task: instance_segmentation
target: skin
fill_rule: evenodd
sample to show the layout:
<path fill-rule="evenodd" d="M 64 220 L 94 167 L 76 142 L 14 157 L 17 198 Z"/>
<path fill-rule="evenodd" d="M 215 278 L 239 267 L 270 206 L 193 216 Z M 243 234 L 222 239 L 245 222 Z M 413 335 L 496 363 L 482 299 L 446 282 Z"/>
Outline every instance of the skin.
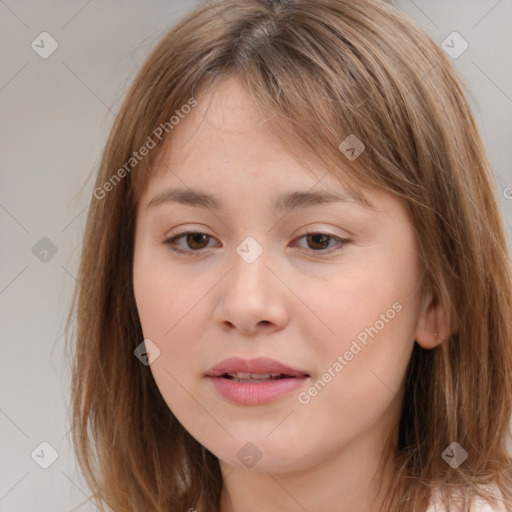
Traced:
<path fill-rule="evenodd" d="M 383 493 L 377 493 L 373 479 L 385 440 L 397 427 L 403 379 L 415 339 L 425 348 L 434 348 L 446 334 L 446 319 L 430 296 L 421 297 L 418 290 L 419 266 L 415 234 L 403 204 L 389 193 L 372 189 L 364 195 L 378 208 L 375 212 L 352 202 L 321 204 L 277 214 L 267 204 L 281 192 L 323 190 L 343 192 L 344 188 L 312 155 L 303 152 L 300 161 L 287 152 L 270 133 L 249 92 L 232 76 L 219 89 L 197 96 L 198 106 L 175 127 L 168 151 L 160 155 L 156 171 L 140 198 L 137 214 L 133 273 L 135 298 L 145 339 L 151 339 L 161 351 L 150 367 L 165 402 L 190 434 L 219 458 L 224 481 L 221 503 L 222 512 L 249 512 L 265 510 L 369 512 L 377 509 Z M 311 375 L 300 389 L 266 405 L 235 405 L 218 394 L 203 374 L 214 365 L 232 355 L 247 358 L 268 356 Z M 298 402 L 298 393 L 305 391 L 347 351 L 358 334 L 374 324 L 397 301 L 403 308 L 352 358 L 308 404 Z M 147 209 L 150 200 L 171 186 L 198 189 L 218 196 L 226 203 L 223 211 L 168 202 Z M 250 265 L 235 250 L 246 236 L 253 236 L 264 252 Z M 183 237 L 175 242 L 192 256 L 173 253 L 162 241 L 188 230 L 211 235 L 202 240 Z M 249 441 L 262 453 L 258 464 L 248 469 L 236 454 Z M 351 240 L 342 247 L 332 238 L 326 247 L 302 235 L 321 232 Z M 389 470 L 384 475 L 385 484 L 393 477 Z"/>

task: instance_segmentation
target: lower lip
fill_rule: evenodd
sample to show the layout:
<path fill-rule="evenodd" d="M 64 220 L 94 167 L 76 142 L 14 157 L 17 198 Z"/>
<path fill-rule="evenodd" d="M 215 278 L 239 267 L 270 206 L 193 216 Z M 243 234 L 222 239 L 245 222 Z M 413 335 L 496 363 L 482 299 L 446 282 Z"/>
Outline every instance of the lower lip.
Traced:
<path fill-rule="evenodd" d="M 256 405 L 265 404 L 274 401 L 291 392 L 301 387 L 309 377 L 297 377 L 250 383 L 244 383 L 235 381 L 221 377 L 207 377 L 213 384 L 217 392 L 229 401 L 243 405 Z"/>

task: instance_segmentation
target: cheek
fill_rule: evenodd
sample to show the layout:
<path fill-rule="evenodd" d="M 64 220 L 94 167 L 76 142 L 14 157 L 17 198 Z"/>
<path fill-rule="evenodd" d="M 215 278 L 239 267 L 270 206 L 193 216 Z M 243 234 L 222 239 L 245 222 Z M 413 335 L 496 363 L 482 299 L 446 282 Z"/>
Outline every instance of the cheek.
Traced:
<path fill-rule="evenodd" d="M 317 378 L 331 382 L 326 387 L 324 399 L 339 401 L 343 396 L 348 407 L 358 407 L 362 400 L 378 401 L 389 397 L 399 390 L 413 346 L 415 323 L 417 312 L 417 268 L 416 255 L 413 249 L 396 253 L 392 251 L 385 252 L 376 248 L 374 257 L 341 269 L 326 283 L 323 293 L 308 293 L 309 303 L 313 311 L 318 311 L 319 321 L 311 315 L 312 321 L 304 324 L 309 331 L 304 339 L 309 341 L 309 349 L 316 359 Z M 343 363 L 335 365 L 339 356 L 343 357 Z M 307 278 L 303 284 L 307 288 Z M 333 372 L 337 377 L 331 378 Z"/>
<path fill-rule="evenodd" d="M 144 337 L 152 340 L 160 350 L 160 354 L 149 367 L 161 395 L 167 406 L 190 434 L 200 442 L 205 443 L 213 436 L 217 439 L 222 439 L 226 432 L 206 413 L 197 385 L 201 380 L 201 363 L 207 351 L 200 341 L 204 338 L 204 320 L 210 318 L 201 299 L 201 293 L 183 293 L 175 278 L 171 281 L 155 270 L 140 274 L 138 293 L 138 309 Z"/>
<path fill-rule="evenodd" d="M 169 264 L 165 257 L 165 251 L 155 251 L 140 244 L 135 251 L 133 269 L 134 292 L 137 308 L 145 337 L 168 338 L 179 323 L 188 323 L 190 315 L 194 315 L 196 305 L 200 302 L 203 287 L 198 276 L 191 276 L 176 267 Z"/>
<path fill-rule="evenodd" d="M 193 339 L 201 339 L 198 317 L 208 318 L 200 302 L 201 294 L 188 279 L 178 272 L 167 275 L 163 266 L 146 262 L 142 251 L 134 259 L 134 292 L 140 321 L 144 337 L 151 340 L 160 350 L 159 356 L 152 362 L 149 368 L 153 376 L 163 398 L 170 410 L 188 425 L 191 421 L 196 427 L 202 417 L 202 412 L 186 390 L 190 388 L 192 370 L 197 370 L 197 363 L 200 359 L 201 354 Z"/>
<path fill-rule="evenodd" d="M 411 311 L 411 299 L 415 299 L 411 292 L 415 287 L 416 271 L 410 260 L 404 258 L 398 261 L 385 256 L 381 252 L 379 256 L 341 266 L 320 282 L 318 280 L 312 281 L 309 276 L 303 276 L 302 282 L 295 279 L 296 287 L 302 290 L 302 295 L 308 298 L 304 301 L 309 311 L 304 311 L 304 323 L 310 327 L 309 338 L 315 341 L 316 352 L 319 345 L 328 352 L 330 347 L 340 351 L 353 339 L 378 322 L 378 327 L 383 327 L 381 316 L 389 312 L 385 319 L 389 320 L 382 331 L 387 333 L 396 328 L 404 313 L 397 314 L 392 305 L 398 302 L 404 310 L 407 306 L 407 316 Z M 364 333 L 360 336 L 364 340 Z"/>
<path fill-rule="evenodd" d="M 171 396 L 179 396 L 180 389 L 177 382 L 185 382 L 191 378 L 192 370 L 198 371 L 198 363 L 201 359 L 201 348 L 193 341 L 201 340 L 205 328 L 204 323 L 211 318 L 211 312 L 207 311 L 207 302 L 204 298 L 205 293 L 213 286 L 205 281 L 205 276 L 182 271 L 164 261 L 160 261 L 143 248 L 135 253 L 133 274 L 135 299 L 144 338 L 149 339 L 160 349 L 160 355 L 150 366 L 158 385 L 164 392 L 164 398 Z"/>

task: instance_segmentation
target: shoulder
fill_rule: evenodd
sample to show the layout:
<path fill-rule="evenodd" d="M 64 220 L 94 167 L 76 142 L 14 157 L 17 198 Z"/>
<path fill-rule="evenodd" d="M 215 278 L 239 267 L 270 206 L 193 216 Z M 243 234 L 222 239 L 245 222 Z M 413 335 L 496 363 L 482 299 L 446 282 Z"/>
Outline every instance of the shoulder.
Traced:
<path fill-rule="evenodd" d="M 502 494 L 496 485 L 491 485 L 486 488 L 487 490 L 498 498 L 498 503 L 493 506 L 486 500 L 479 496 L 474 501 L 472 504 L 471 512 L 507 512 L 503 500 Z M 442 502 L 441 497 L 439 492 L 434 492 L 431 502 L 426 512 L 452 512 L 452 510 L 448 511 Z M 457 510 L 453 510 L 453 512 L 459 512 L 458 508 Z"/>

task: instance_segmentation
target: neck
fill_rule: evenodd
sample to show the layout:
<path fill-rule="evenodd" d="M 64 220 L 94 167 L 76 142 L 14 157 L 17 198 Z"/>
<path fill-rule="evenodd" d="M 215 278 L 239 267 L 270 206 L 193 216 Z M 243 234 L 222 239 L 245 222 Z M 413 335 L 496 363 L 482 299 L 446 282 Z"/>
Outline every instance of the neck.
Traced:
<path fill-rule="evenodd" d="M 374 432 L 368 431 L 351 444 L 331 452 L 318 463 L 301 470 L 286 472 L 253 471 L 235 467 L 220 460 L 220 465 L 223 478 L 220 512 L 259 512 L 263 510 L 278 510 L 282 512 L 302 512 L 312 510 L 321 510 L 325 512 L 345 511 L 358 512 L 378 512 L 381 508 L 384 496 L 392 481 L 392 470 L 390 461 L 385 461 L 383 472 L 379 473 L 379 464 L 387 438 Z"/>

